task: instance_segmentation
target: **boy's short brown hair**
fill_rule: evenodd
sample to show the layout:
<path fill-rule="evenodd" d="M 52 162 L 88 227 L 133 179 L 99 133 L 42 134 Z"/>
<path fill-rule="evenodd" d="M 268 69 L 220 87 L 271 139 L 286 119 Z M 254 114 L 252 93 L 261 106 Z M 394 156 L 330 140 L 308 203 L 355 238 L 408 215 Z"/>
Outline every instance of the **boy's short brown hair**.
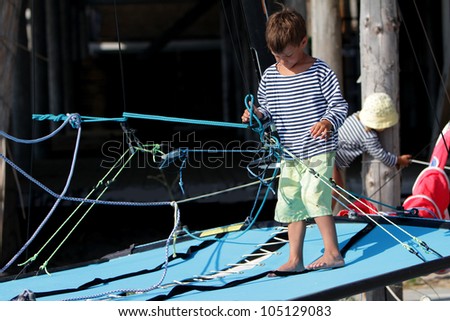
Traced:
<path fill-rule="evenodd" d="M 272 53 L 280 53 L 289 45 L 298 46 L 306 35 L 306 24 L 304 18 L 299 13 L 292 9 L 282 6 L 281 10 L 272 14 L 267 21 L 265 34 L 267 46 Z"/>

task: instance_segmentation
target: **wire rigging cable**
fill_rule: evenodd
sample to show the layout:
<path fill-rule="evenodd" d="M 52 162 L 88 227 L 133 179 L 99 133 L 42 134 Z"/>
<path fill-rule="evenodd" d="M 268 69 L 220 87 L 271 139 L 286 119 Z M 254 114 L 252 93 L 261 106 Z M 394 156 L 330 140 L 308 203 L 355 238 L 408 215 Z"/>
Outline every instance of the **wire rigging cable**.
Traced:
<path fill-rule="evenodd" d="M 424 76 L 422 68 L 417 55 L 415 47 L 412 41 L 412 37 L 409 31 L 407 22 L 399 6 L 399 11 L 401 19 L 404 23 L 406 35 L 411 47 L 411 50 L 414 56 L 415 61 L 421 77 L 422 82 L 424 86 L 431 109 L 432 109 L 434 118 L 437 124 L 439 125 L 439 118 L 436 112 L 436 106 L 432 107 L 432 102 L 431 95 Z M 436 56 L 433 49 L 430 41 L 418 7 L 416 1 L 417 0 L 413 0 L 414 7 L 418 17 L 422 31 L 426 40 L 427 46 L 432 57 L 434 63 L 435 69 L 439 77 L 440 81 L 441 88 L 442 88 L 448 103 L 450 103 L 450 95 L 447 90 L 444 79 L 437 62 Z M 447 151 L 449 151 L 449 147 L 447 143 L 445 144 Z M 441 131 L 439 135 L 442 135 Z"/>

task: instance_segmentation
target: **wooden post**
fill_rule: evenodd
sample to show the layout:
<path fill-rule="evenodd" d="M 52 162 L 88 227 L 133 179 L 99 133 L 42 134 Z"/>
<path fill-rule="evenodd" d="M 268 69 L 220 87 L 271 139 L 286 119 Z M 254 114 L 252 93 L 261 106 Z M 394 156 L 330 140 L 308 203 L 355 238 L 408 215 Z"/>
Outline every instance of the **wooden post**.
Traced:
<path fill-rule="evenodd" d="M 344 82 L 342 56 L 341 20 L 339 10 L 339 0 L 311 0 L 311 19 L 312 55 L 325 61 L 334 71 L 339 81 L 342 91 L 344 90 L 343 86 Z"/>
<path fill-rule="evenodd" d="M 309 7 L 310 16 L 308 20 L 308 25 L 312 27 L 310 32 L 311 40 L 312 56 L 319 58 L 326 62 L 334 71 L 339 81 L 342 93 L 344 90 L 344 77 L 343 70 L 342 47 L 341 18 L 340 13 L 339 0 L 311 0 Z M 339 212 L 342 208 L 338 202 L 333 213 Z M 341 170 L 342 177 L 345 183 L 346 169 Z"/>
<path fill-rule="evenodd" d="M 387 0 L 377 1 L 361 0 L 360 30 L 361 76 L 362 99 L 375 92 L 384 92 L 390 95 L 399 112 L 399 69 L 398 43 L 399 23 L 397 9 L 397 4 L 395 0 Z M 398 205 L 400 201 L 400 178 L 398 174 L 394 176 L 396 169 L 387 167 L 364 154 L 363 161 L 363 178 L 365 195 L 390 205 Z M 379 135 L 383 146 L 389 151 L 395 154 L 399 154 L 399 123 L 397 125 L 384 131 Z M 381 206 L 380 210 L 389 210 Z"/>
<path fill-rule="evenodd" d="M 399 23 L 397 1 L 393 0 L 382 0 L 378 1 L 366 0 L 361 0 L 360 17 L 360 43 L 361 65 L 361 78 L 362 100 L 370 94 L 376 92 L 384 92 L 390 95 L 398 111 L 399 101 Z M 394 206 L 400 204 L 400 176 L 396 175 L 396 168 L 390 168 L 366 154 L 363 157 L 362 175 L 364 195 L 388 205 Z M 379 135 L 382 144 L 389 152 L 399 155 L 399 124 L 384 131 Z M 385 287 L 368 293 L 366 297 L 371 300 L 385 300 L 388 298 Z M 379 210 L 386 211 L 391 209 L 378 205 Z M 396 286 L 396 290 L 401 297 L 401 287 Z"/>

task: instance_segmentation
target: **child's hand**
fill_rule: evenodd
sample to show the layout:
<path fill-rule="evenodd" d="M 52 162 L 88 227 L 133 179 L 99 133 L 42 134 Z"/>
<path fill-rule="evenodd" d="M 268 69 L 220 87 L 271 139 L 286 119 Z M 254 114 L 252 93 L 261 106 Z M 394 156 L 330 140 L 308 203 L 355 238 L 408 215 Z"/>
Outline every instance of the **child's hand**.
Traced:
<path fill-rule="evenodd" d="M 401 155 L 397 157 L 397 167 L 401 168 L 406 167 L 408 167 L 411 162 L 412 156 L 413 155 L 406 154 L 405 155 Z"/>
<path fill-rule="evenodd" d="M 325 119 L 321 121 L 316 123 L 312 126 L 310 130 L 311 134 L 314 138 L 321 138 L 326 140 L 331 136 L 332 130 L 332 123 Z"/>
<path fill-rule="evenodd" d="M 248 109 L 245 109 L 243 115 L 242 113 L 241 119 L 243 123 L 248 123 L 250 120 L 250 113 Z M 261 112 L 254 106 L 253 107 L 253 112 L 258 118 L 259 119 L 263 118 L 263 116 Z"/>

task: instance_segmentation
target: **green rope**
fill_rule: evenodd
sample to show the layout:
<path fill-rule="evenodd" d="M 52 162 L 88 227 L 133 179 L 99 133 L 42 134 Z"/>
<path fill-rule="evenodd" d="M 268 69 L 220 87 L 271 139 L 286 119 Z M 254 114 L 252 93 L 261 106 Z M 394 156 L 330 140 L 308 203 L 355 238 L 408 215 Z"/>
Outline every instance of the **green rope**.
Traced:
<path fill-rule="evenodd" d="M 46 242 L 33 256 L 23 263 L 18 265 L 21 266 L 28 264 L 36 260 L 39 255 L 53 239 L 61 230 L 71 219 L 81 207 L 85 202 L 81 202 L 72 212 L 69 216 L 60 226 Z M 92 203 L 85 213 L 69 233 L 62 241 L 55 250 L 44 263 L 40 268 L 40 270 L 44 270 L 48 274 L 47 268 L 48 263 L 68 238 L 71 234 L 84 218 L 96 203 Z M 88 199 L 100 186 L 104 185 L 105 180 L 116 167 L 117 166 L 112 166 L 111 168 L 98 183 L 88 194 L 84 199 Z M 110 182 L 114 181 L 121 172 L 130 161 L 135 154 L 131 154 L 127 161 L 125 162 L 111 180 L 107 181 Z M 97 201 L 104 194 L 109 187 L 109 184 L 106 184 L 105 187 L 99 195 L 98 194 Z M 118 165 L 127 154 L 129 151 L 128 149 L 118 160 L 115 165 Z"/>

